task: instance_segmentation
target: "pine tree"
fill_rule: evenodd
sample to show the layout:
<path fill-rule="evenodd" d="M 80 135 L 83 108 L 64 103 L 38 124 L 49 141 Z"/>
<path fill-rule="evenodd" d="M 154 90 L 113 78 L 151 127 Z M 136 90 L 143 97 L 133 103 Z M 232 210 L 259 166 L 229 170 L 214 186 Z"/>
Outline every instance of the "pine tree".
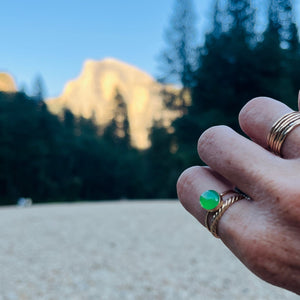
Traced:
<path fill-rule="evenodd" d="M 151 144 L 151 148 L 147 149 L 145 153 L 146 161 L 146 171 L 145 177 L 147 184 L 146 188 L 148 198 L 176 198 L 176 188 L 175 190 L 176 181 L 180 174 L 183 170 L 183 166 L 176 153 L 177 151 L 177 146 L 174 140 L 174 135 L 169 133 L 165 127 L 160 122 L 156 122 L 152 128 L 149 137 Z"/>
<path fill-rule="evenodd" d="M 251 4 L 251 0 L 229 0 L 228 7 L 228 12 L 231 17 L 232 21 L 230 25 L 230 30 L 235 34 L 236 34 L 235 38 L 240 38 L 245 39 L 245 42 L 249 42 L 253 38 L 254 32 L 254 10 Z"/>
<path fill-rule="evenodd" d="M 160 66 L 162 70 L 162 74 L 161 81 L 181 84 L 183 88 L 191 87 L 193 83 L 193 72 L 195 65 L 196 35 L 195 22 L 196 18 L 194 13 L 193 0 L 175 0 L 174 12 L 171 18 L 169 27 L 166 31 L 165 37 L 167 45 L 165 49 L 160 56 Z"/>
<path fill-rule="evenodd" d="M 281 47 L 281 39 L 280 34 L 281 24 L 279 18 L 278 0 L 270 0 L 268 12 L 268 25 L 263 35 L 263 41 L 257 45 L 256 50 L 256 55 L 257 59 L 256 64 L 258 67 L 256 72 L 258 87 L 257 87 L 261 94 L 267 96 L 275 98 L 280 99 L 280 91 L 282 88 L 280 85 L 282 73 L 282 69 L 283 53 Z"/>
<path fill-rule="evenodd" d="M 41 75 L 38 75 L 35 79 L 33 89 L 33 93 L 32 97 L 37 101 L 43 101 L 45 98 L 45 86 L 44 81 Z"/>
<path fill-rule="evenodd" d="M 252 87 L 254 85 L 255 75 L 253 64 L 254 55 L 252 53 L 254 33 L 253 23 L 254 13 L 249 0 L 229 1 L 225 9 L 222 10 L 218 0 L 215 2 L 213 22 L 214 22 L 212 31 L 206 35 L 204 46 L 200 48 L 197 71 L 195 73 L 195 85 L 192 89 L 192 104 L 188 109 L 188 113 L 174 122 L 176 140 L 178 148 L 177 154 L 184 166 L 199 163 L 199 159 L 195 149 L 195 144 L 201 133 L 209 127 L 220 124 L 225 124 L 239 131 L 238 119 L 237 116 L 243 105 L 250 99 L 255 96 L 255 92 Z"/>
<path fill-rule="evenodd" d="M 199 114 L 211 110 L 219 110 L 226 114 L 229 121 L 232 116 L 236 117 L 240 109 L 253 94 L 250 88 L 253 84 L 255 73 L 252 68 L 254 57 L 252 53 L 254 32 L 254 11 L 250 4 L 250 0 L 230 0 L 225 11 L 221 12 L 217 1 L 215 6 L 213 31 L 207 35 L 205 44 L 201 51 L 199 62 L 199 67 L 197 73 L 197 84 L 193 91 L 193 104 L 190 111 L 192 113 Z M 227 124 L 237 127 L 236 121 L 233 125 L 231 121 Z M 222 16 L 221 20 L 218 16 Z"/>
<path fill-rule="evenodd" d="M 115 144 L 129 148 L 130 146 L 130 130 L 128 117 L 127 106 L 122 95 L 117 88 L 114 99 L 115 101 L 115 107 L 114 116 L 110 124 L 106 128 L 104 132 L 104 137 L 108 140 Z"/>
<path fill-rule="evenodd" d="M 256 46 L 257 69 L 256 73 L 257 77 L 257 88 L 260 94 L 274 98 L 284 102 L 290 106 L 296 109 L 296 98 L 300 83 L 299 76 L 299 69 L 300 65 L 299 56 L 299 49 L 298 30 L 293 18 L 293 6 L 289 0 L 270 0 L 268 14 L 268 25 L 263 35 L 263 41 Z"/>
<path fill-rule="evenodd" d="M 293 108 L 297 110 L 297 100 L 296 102 L 298 92 L 300 87 L 300 47 L 297 26 L 295 22 L 295 14 L 293 6 L 291 0 L 278 0 L 279 2 L 280 15 L 281 27 L 281 39 L 284 47 L 283 51 L 284 61 L 283 60 L 284 77 L 282 81 L 282 97 L 287 104 Z"/>
<path fill-rule="evenodd" d="M 214 38 L 219 38 L 222 32 L 222 14 L 219 8 L 220 5 L 219 0 L 215 0 L 214 8 L 213 21 L 213 29 L 210 35 L 211 36 L 216 37 Z"/>
<path fill-rule="evenodd" d="M 130 144 L 130 138 L 129 125 L 127 107 L 123 97 L 117 89 L 115 98 L 116 104 L 115 119 L 117 128 L 116 129 L 116 135 L 122 139 L 123 144 L 127 146 L 127 148 Z"/>
<path fill-rule="evenodd" d="M 271 4 L 277 11 L 277 16 L 279 24 L 280 24 L 279 29 L 281 44 L 285 49 L 289 49 L 295 47 L 295 43 L 297 38 L 297 26 L 296 28 L 292 2 L 289 0 L 273 0 L 270 4 L 270 10 L 271 8 Z"/>

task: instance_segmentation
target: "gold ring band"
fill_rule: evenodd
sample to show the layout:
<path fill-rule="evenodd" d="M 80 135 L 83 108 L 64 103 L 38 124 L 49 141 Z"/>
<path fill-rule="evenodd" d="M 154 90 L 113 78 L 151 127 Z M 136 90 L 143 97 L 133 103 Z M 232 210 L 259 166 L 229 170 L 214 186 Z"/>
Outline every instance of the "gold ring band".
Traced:
<path fill-rule="evenodd" d="M 234 203 L 240 200 L 245 199 L 249 200 L 250 198 L 244 194 L 243 194 L 236 190 L 229 190 L 225 192 L 220 194 L 221 198 L 221 202 L 216 211 L 208 211 L 205 217 L 205 227 L 217 238 L 219 238 L 217 231 L 218 223 L 222 216 L 229 207 Z M 229 194 L 229 193 L 234 194 L 224 201 L 223 196 Z"/>
<path fill-rule="evenodd" d="M 300 125 L 300 113 L 298 112 L 292 112 L 286 114 L 280 118 L 280 119 L 275 122 L 270 131 L 267 138 L 267 144 L 269 149 L 275 154 L 279 156 L 282 156 L 281 151 L 282 146 L 288 134 L 289 133 L 296 127 Z"/>
<path fill-rule="evenodd" d="M 244 196 L 240 194 L 237 194 L 232 196 L 223 202 L 223 204 L 219 209 L 219 210 L 214 213 L 212 217 L 211 224 L 209 228 L 210 232 L 217 238 L 219 238 L 218 231 L 218 224 L 221 218 L 228 208 L 233 204 L 240 200 L 245 199 L 245 197 Z"/>

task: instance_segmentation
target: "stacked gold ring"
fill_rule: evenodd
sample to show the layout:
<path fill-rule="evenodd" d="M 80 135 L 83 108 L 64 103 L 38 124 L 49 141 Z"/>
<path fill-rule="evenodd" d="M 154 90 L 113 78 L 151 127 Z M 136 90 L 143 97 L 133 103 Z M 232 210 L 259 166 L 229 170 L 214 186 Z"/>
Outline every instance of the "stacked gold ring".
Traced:
<path fill-rule="evenodd" d="M 275 122 L 270 131 L 267 138 L 267 144 L 269 149 L 275 154 L 279 156 L 282 156 L 281 151 L 282 146 L 288 134 L 289 133 L 296 127 L 300 125 L 300 113 L 298 112 L 292 112 L 286 114 L 280 118 L 280 119 Z"/>

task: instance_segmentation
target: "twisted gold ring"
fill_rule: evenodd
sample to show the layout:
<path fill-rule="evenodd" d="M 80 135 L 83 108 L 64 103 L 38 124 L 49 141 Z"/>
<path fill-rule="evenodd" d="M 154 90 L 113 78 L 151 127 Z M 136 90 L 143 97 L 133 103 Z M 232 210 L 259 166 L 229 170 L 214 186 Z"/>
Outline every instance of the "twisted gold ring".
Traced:
<path fill-rule="evenodd" d="M 208 228 L 213 235 L 217 238 L 219 238 L 218 232 L 218 224 L 221 218 L 225 212 L 231 205 L 240 200 L 245 198 L 244 196 L 240 194 L 237 194 L 232 196 L 223 202 L 222 206 L 212 215 L 212 217 L 210 225 Z"/>
<path fill-rule="evenodd" d="M 248 196 L 236 189 L 237 190 L 229 190 L 220 194 L 213 190 L 209 190 L 201 194 L 200 199 L 200 204 L 207 212 L 205 219 L 205 226 L 215 237 L 219 238 L 217 230 L 218 224 L 222 216 L 229 207 L 234 203 L 240 200 L 245 199 L 249 200 L 250 198 Z M 228 199 L 224 200 L 224 196 L 228 194 L 232 194 Z"/>

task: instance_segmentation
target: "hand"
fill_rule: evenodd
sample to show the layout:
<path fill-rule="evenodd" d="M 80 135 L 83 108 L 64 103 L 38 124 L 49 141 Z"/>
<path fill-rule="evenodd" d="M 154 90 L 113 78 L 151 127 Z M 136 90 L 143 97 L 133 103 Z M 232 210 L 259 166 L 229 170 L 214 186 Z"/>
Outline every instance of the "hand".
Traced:
<path fill-rule="evenodd" d="M 205 191 L 211 189 L 221 192 L 237 187 L 251 197 L 252 201 L 246 200 L 241 200 L 233 204 L 222 216 L 218 225 L 218 234 L 227 247 L 254 273 L 266 281 L 294 292 L 300 295 L 300 125 L 292 130 L 287 137 L 282 147 L 282 158 L 267 150 L 267 136 L 273 124 L 286 113 L 291 112 L 290 108 L 280 102 L 267 98 L 260 97 L 254 99 L 247 103 L 240 113 L 239 120 L 242 129 L 252 140 L 247 139 L 225 126 L 218 126 L 210 128 L 201 135 L 198 144 L 198 151 L 200 158 L 210 167 L 193 167 L 186 170 L 180 177 L 177 184 L 177 190 L 179 198 L 184 207 L 203 225 L 206 213 L 199 203 L 199 197 Z"/>

